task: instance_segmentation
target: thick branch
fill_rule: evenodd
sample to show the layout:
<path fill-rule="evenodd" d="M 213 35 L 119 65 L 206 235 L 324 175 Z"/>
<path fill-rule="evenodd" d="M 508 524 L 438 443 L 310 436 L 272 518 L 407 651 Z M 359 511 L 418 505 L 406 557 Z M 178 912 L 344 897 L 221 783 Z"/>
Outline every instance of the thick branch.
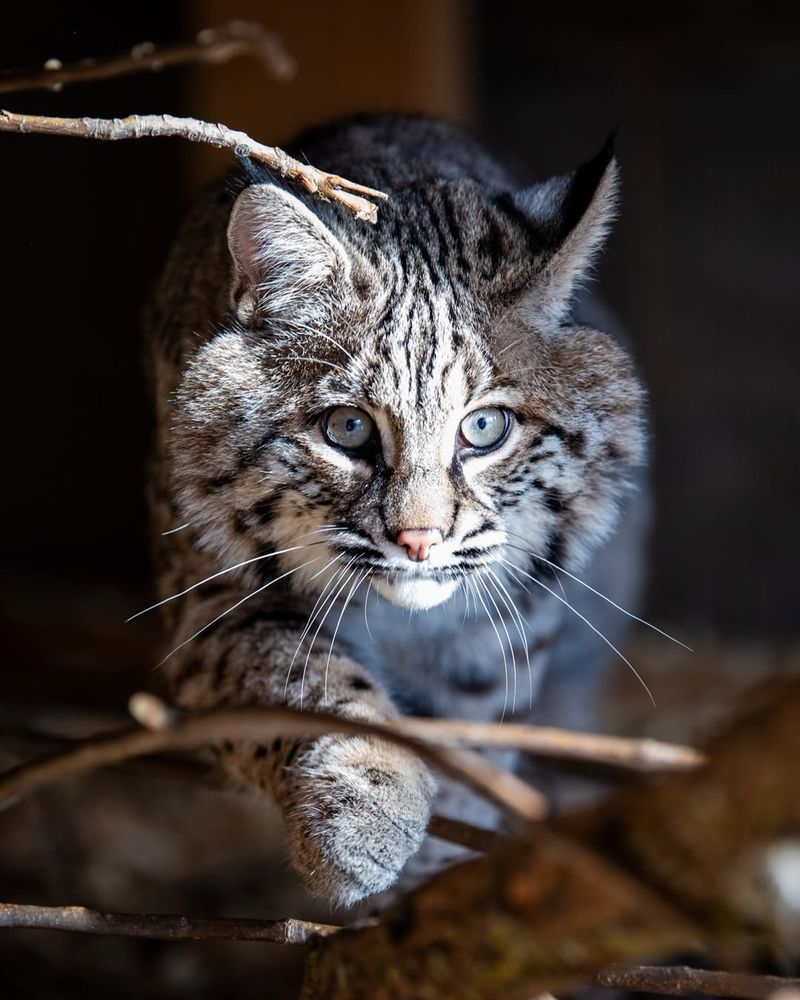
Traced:
<path fill-rule="evenodd" d="M 276 736 L 301 738 L 333 733 L 379 737 L 395 743 L 417 754 L 432 767 L 469 787 L 502 810 L 512 820 L 518 823 L 539 820 L 546 814 L 547 804 L 541 794 L 512 774 L 503 770 L 477 754 L 447 747 L 437 747 L 414 736 L 408 736 L 386 724 L 366 723 L 325 714 L 301 712 L 286 707 L 223 709 L 182 717 L 166 729 L 136 729 L 86 741 L 65 753 L 19 766 L 0 775 L 0 806 L 47 785 L 106 766 L 140 756 L 216 744 L 228 739 L 267 740 Z"/>
<path fill-rule="evenodd" d="M 224 125 L 168 115 L 133 115 L 123 118 L 107 119 L 85 118 L 63 118 L 22 114 L 0 109 L 0 132 L 58 135 L 112 141 L 150 137 L 178 137 L 231 150 L 238 156 L 253 159 L 272 171 L 298 184 L 308 192 L 326 200 L 336 201 L 350 210 L 357 219 L 374 223 L 377 219 L 377 207 L 371 199 L 385 200 L 388 196 L 381 192 L 300 162 L 278 148 L 258 143 L 243 132 L 230 129 Z"/>
<path fill-rule="evenodd" d="M 314 938 L 327 936 L 339 930 L 337 926 L 292 919 L 263 921 L 254 919 L 224 918 L 199 918 L 181 915 L 105 913 L 78 906 L 55 907 L 20 904 L 0 903 L 0 928 L 20 928 L 53 930 L 166 940 L 204 940 L 217 939 L 270 942 L 287 945 L 304 945 Z"/>
<path fill-rule="evenodd" d="M 201 31 L 193 42 L 158 47 L 148 42 L 137 44 L 128 53 L 105 60 L 87 59 L 64 66 L 59 59 L 49 59 L 41 70 L 9 71 L 0 74 L 0 94 L 36 90 L 60 91 L 65 85 L 101 80 L 149 71 L 159 71 L 172 66 L 192 64 L 222 64 L 241 56 L 254 56 L 279 80 L 286 81 L 294 75 L 296 68 L 294 62 L 284 49 L 279 39 L 260 24 L 252 22 L 234 21 L 220 27 Z"/>
<path fill-rule="evenodd" d="M 773 976 L 702 970 L 687 967 L 625 966 L 616 966 L 600 972 L 595 978 L 595 985 L 606 988 L 678 996 L 696 994 L 745 1000 L 767 1000 L 780 990 L 800 990 L 800 979 L 790 979 Z"/>

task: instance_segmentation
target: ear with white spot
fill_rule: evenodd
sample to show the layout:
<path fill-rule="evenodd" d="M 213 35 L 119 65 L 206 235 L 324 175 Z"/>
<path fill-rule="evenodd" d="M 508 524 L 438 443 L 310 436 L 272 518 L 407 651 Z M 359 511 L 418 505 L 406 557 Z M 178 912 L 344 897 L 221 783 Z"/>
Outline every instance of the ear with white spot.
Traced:
<path fill-rule="evenodd" d="M 530 220 L 546 247 L 543 266 L 523 299 L 523 307 L 546 325 L 559 325 L 569 313 L 572 298 L 581 282 L 587 275 L 596 256 L 602 247 L 616 213 L 618 198 L 618 167 L 614 153 L 613 142 L 610 138 L 601 151 L 591 160 L 567 175 L 558 176 L 517 193 L 514 197 L 515 204 Z"/>
<path fill-rule="evenodd" d="M 231 294 L 233 308 L 242 323 L 251 326 L 277 319 L 289 326 L 296 324 L 305 325 L 326 308 L 349 272 L 349 261 L 344 247 L 326 226 L 296 197 L 275 185 L 266 183 L 249 186 L 236 199 L 232 210 L 227 233 L 229 249 L 234 263 L 234 275 Z"/>

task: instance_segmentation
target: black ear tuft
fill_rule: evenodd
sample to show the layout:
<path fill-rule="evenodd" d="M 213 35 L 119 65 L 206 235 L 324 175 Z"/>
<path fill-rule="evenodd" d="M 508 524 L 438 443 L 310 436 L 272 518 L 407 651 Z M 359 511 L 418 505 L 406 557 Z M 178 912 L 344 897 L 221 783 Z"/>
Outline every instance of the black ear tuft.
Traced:
<path fill-rule="evenodd" d="M 237 149 L 235 151 L 242 175 L 242 179 L 240 183 L 240 189 L 251 185 L 267 183 L 272 179 L 269 173 L 262 164 L 255 161 L 250 157 L 245 155 L 241 155 Z"/>
<path fill-rule="evenodd" d="M 592 261 L 602 245 L 615 213 L 617 201 L 617 165 L 615 155 L 616 128 L 595 156 L 570 173 L 555 177 L 517 193 L 514 197 L 515 204 L 527 217 L 543 246 L 543 263 L 534 285 L 526 297 L 526 304 L 544 320 L 559 324 L 568 312 L 573 292 L 590 268 Z"/>
<path fill-rule="evenodd" d="M 615 127 L 609 135 L 604 144 L 595 156 L 581 165 L 568 177 L 571 181 L 566 192 L 563 204 L 561 220 L 562 239 L 566 237 L 578 224 L 586 213 L 596 193 L 605 174 L 615 157 L 615 150 L 618 127 Z"/>

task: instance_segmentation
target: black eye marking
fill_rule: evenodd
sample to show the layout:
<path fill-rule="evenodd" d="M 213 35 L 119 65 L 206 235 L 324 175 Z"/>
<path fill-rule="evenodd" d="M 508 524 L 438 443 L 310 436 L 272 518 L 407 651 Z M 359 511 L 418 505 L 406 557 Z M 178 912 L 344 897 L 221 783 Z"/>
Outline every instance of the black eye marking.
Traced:
<path fill-rule="evenodd" d="M 372 690 L 372 685 L 365 680 L 355 675 L 350 682 L 351 689 L 363 691 Z"/>

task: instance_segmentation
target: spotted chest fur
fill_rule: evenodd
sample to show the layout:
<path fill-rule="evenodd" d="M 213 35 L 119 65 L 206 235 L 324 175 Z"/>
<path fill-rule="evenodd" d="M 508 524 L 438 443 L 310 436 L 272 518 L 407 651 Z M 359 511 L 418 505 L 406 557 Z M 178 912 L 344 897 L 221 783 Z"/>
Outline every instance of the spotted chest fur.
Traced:
<path fill-rule="evenodd" d="M 249 169 L 205 197 L 192 213 L 172 253 L 149 316 L 159 433 L 151 487 L 163 609 L 172 644 L 165 665 L 176 699 L 191 707 L 228 703 L 284 703 L 331 710 L 354 718 L 381 719 L 399 711 L 493 719 L 530 708 L 536 699 L 547 660 L 561 645 L 566 600 L 559 571 L 591 570 L 593 552 L 609 544 L 643 447 L 642 391 L 626 353 L 615 341 L 573 319 L 573 295 L 605 236 L 616 202 L 616 163 L 609 148 L 571 174 L 521 189 L 472 140 L 450 127 L 420 119 L 378 118 L 346 122 L 303 138 L 302 149 L 315 163 L 384 189 L 390 195 L 372 228 Z M 301 744 L 232 745 L 221 749 L 228 768 L 241 781 L 270 791 L 284 809 L 293 861 L 313 890 L 345 904 L 389 887 L 422 842 L 436 792 L 432 778 L 418 760 L 378 741 L 332 737 Z"/>

